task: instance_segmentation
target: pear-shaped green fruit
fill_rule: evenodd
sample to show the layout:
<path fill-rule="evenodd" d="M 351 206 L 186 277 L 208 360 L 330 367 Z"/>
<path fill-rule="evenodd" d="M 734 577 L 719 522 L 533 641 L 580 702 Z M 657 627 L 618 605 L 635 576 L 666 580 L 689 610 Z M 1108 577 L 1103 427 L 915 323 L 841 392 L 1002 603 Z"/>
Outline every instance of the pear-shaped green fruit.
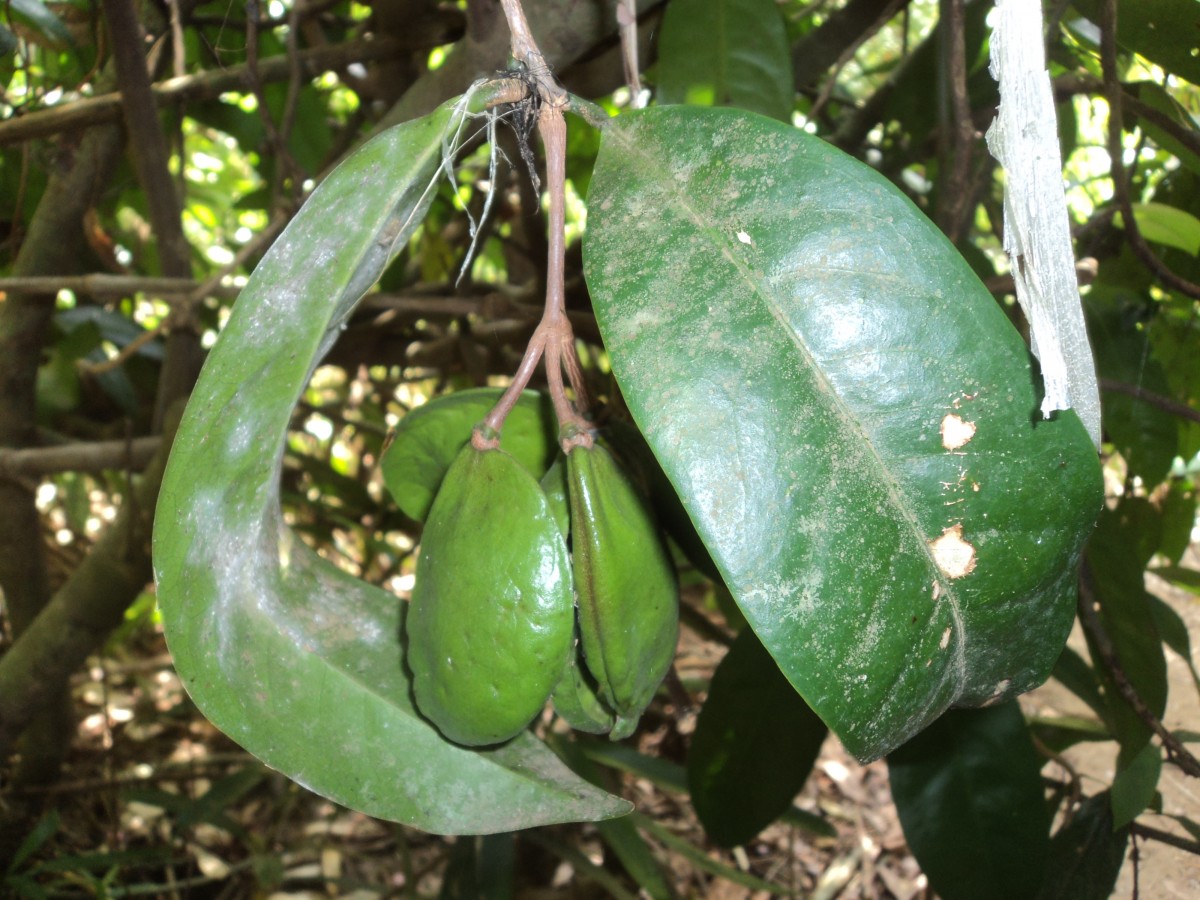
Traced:
<path fill-rule="evenodd" d="M 647 502 L 608 451 L 598 445 L 591 448 L 575 447 L 568 456 L 568 490 L 571 513 L 571 544 L 580 636 L 587 668 L 599 686 L 600 696 L 618 717 L 612 735 L 615 740 L 631 733 L 670 665 L 675 652 L 678 629 L 678 593 L 675 573 Z"/>
<path fill-rule="evenodd" d="M 467 746 L 494 744 L 516 736 L 540 712 L 561 677 L 573 646 L 574 619 L 570 564 L 564 537 L 553 519 L 545 495 L 528 470 L 502 450 L 480 451 L 469 445 L 461 451 L 449 469 L 433 503 L 422 538 L 412 599 L 406 618 L 407 654 L 418 709 L 450 739 Z"/>

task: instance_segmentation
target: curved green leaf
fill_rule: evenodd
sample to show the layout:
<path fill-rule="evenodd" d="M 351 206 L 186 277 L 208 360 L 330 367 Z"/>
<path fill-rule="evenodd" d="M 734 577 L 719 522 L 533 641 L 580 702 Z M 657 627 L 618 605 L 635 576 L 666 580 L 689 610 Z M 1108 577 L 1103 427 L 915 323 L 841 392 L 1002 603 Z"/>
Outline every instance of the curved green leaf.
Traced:
<path fill-rule="evenodd" d="M 796 129 L 738 111 L 676 107 L 625 114 L 606 126 L 590 192 L 584 269 L 615 374 L 632 411 L 746 617 L 793 685 L 858 758 L 876 758 L 921 729 L 952 704 L 974 705 L 1015 695 L 1045 680 L 1066 638 L 1073 616 L 1076 564 L 1102 499 L 1100 465 L 1074 412 L 1042 422 L 1029 353 L 1006 317 L 949 242 L 899 191 L 874 171 Z"/>
<path fill-rule="evenodd" d="M 476 753 L 450 744 L 413 712 L 399 642 L 401 603 L 393 596 L 346 574 L 315 554 L 284 525 L 278 499 L 284 443 L 292 410 L 317 363 L 333 343 L 353 306 L 409 236 L 428 205 L 427 188 L 441 163 L 442 137 L 453 118 L 449 104 L 429 116 L 385 132 L 345 162 L 317 190 L 252 275 L 201 375 L 176 439 L 155 519 L 155 568 L 165 632 L 178 672 L 200 709 L 220 728 L 268 764 L 324 796 L 365 812 L 437 832 L 495 832 L 551 822 L 594 819 L 624 813 L 630 806 L 580 780 L 528 732 L 497 749 Z"/>
<path fill-rule="evenodd" d="M 1110 788 L 1115 829 L 1126 826 L 1151 805 L 1156 796 L 1163 763 L 1162 752 L 1155 743 L 1147 743 L 1129 761 L 1127 765 L 1120 765 Z"/>
<path fill-rule="evenodd" d="M 504 392 L 499 388 L 479 388 L 461 391 L 435 398 L 405 415 L 396 428 L 393 441 L 383 454 L 380 465 L 384 481 L 397 505 L 407 516 L 424 522 L 446 472 L 465 443 L 470 439 L 473 428 L 485 418 Z M 549 396 L 532 391 L 524 391 L 509 414 L 501 431 L 501 448 L 517 459 L 537 480 L 543 477 L 558 450 L 557 426 Z"/>
<path fill-rule="evenodd" d="M 1050 846 L 1049 823 L 1040 776 L 1041 761 L 1035 751 L 1018 704 L 1014 701 L 985 709 L 953 711 L 888 757 L 888 769 L 893 798 L 909 845 L 937 894 L 947 900 L 1000 900 L 1035 896 L 1042 881 Z"/>
<path fill-rule="evenodd" d="M 694 807 L 711 840 L 723 846 L 734 846 L 746 843 L 787 810 L 809 776 L 828 731 L 823 723 L 795 692 L 754 633 L 748 629 L 740 634 L 714 673 L 708 697 L 700 713 L 688 757 L 688 781 Z"/>
<path fill-rule="evenodd" d="M 658 49 L 657 77 L 659 102 L 736 106 L 789 122 L 794 104 L 792 68 L 785 27 L 778 5 L 772 0 L 671 0 L 663 18 Z"/>

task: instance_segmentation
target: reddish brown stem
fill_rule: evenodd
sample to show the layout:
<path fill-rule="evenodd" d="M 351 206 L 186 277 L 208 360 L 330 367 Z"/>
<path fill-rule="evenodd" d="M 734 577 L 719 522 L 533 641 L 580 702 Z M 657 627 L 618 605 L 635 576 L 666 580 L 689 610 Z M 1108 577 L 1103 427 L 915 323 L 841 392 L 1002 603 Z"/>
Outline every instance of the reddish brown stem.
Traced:
<path fill-rule="evenodd" d="M 581 365 L 576 352 L 573 330 L 565 309 L 565 182 L 566 124 L 563 112 L 568 104 L 567 94 L 550 75 L 530 31 L 519 0 L 501 0 L 510 29 L 513 57 L 524 64 L 532 76 L 539 101 L 538 128 L 545 148 L 547 189 L 549 197 L 549 228 L 546 296 L 543 315 L 511 384 L 474 434 L 471 442 L 479 450 L 496 447 L 504 421 L 529 381 L 539 360 L 544 357 L 549 391 L 560 428 L 560 438 L 565 453 L 575 446 L 592 446 L 591 426 L 586 416 L 587 400 Z M 568 399 L 563 378 L 564 369 L 575 396 L 575 404 Z"/>

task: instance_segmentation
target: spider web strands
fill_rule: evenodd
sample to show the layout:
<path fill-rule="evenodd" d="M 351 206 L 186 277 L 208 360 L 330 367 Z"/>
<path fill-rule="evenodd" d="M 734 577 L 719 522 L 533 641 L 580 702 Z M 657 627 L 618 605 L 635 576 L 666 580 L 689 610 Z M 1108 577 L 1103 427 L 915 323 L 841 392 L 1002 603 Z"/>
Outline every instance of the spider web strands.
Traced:
<path fill-rule="evenodd" d="M 1007 173 L 1004 202 L 1005 248 L 1011 258 L 1017 298 L 1030 323 L 1032 348 L 1041 365 L 1045 388 L 1041 411 L 1047 419 L 1053 411 L 1074 408 L 1096 445 L 1100 446 L 1100 400 L 1094 364 L 1079 297 L 1061 167 L 1053 94 L 1045 60 L 1040 0 L 997 0 L 998 15 L 992 39 L 991 73 L 999 81 L 1001 100 L 998 115 L 987 135 L 988 148 Z"/>

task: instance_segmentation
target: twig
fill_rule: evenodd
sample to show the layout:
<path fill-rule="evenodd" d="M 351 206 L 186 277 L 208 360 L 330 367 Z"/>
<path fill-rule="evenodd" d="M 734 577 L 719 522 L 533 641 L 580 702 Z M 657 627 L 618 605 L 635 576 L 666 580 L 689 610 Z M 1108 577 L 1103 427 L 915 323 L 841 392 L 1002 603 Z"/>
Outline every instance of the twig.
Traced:
<path fill-rule="evenodd" d="M 257 103 L 257 112 L 265 131 L 267 142 L 277 162 L 272 175 L 270 191 L 272 209 L 277 209 L 282 199 L 280 194 L 285 178 L 291 176 L 295 182 L 301 180 L 295 176 L 302 171 L 292 154 L 283 130 L 275 121 L 271 114 L 261 80 L 258 76 L 258 35 L 259 5 L 258 0 L 247 0 L 246 32 L 247 65 L 248 83 Z M 288 73 L 289 99 L 292 100 L 293 86 L 297 81 L 297 68 L 295 64 L 295 28 L 293 22 L 288 35 L 286 55 L 289 61 Z"/>
<path fill-rule="evenodd" d="M 121 117 L 122 94 L 114 92 L 58 105 L 19 116 L 0 123 L 0 146 L 37 138 L 49 137 L 64 131 L 117 120 Z M 296 54 L 295 64 L 305 76 L 314 77 L 324 71 L 343 67 L 351 63 L 391 58 L 408 48 L 404 42 L 389 38 L 307 49 Z M 209 99 L 229 91 L 244 91 L 250 70 L 246 65 L 170 79 L 151 86 L 156 104 Z M 285 54 L 261 60 L 255 74 L 262 84 L 289 79 L 294 62 Z"/>
<path fill-rule="evenodd" d="M 161 443 L 161 437 L 153 436 L 123 440 L 77 443 L 47 447 L 26 448 L 13 450 L 0 447 L 0 478 L 38 478 L 66 471 L 94 473 L 112 469 L 129 469 L 140 471 L 145 468 Z"/>
<path fill-rule="evenodd" d="M 1142 824 L 1135 821 L 1129 824 L 1130 831 L 1146 839 L 1157 841 L 1200 857 L 1200 842 L 1190 840 L 1163 830 Z"/>
<path fill-rule="evenodd" d="M 113 356 L 98 362 L 92 362 L 85 360 L 81 360 L 76 364 L 81 372 L 95 376 L 103 374 L 118 368 L 135 355 L 145 346 L 167 333 L 169 316 L 153 328 L 144 330 L 126 344 Z"/>
<path fill-rule="evenodd" d="M 74 293 L 105 299 L 128 297 L 141 293 L 168 300 L 193 294 L 202 284 L 190 278 L 177 278 L 94 273 L 76 276 L 37 276 L 0 278 L 0 292 L 39 294 L 51 302 L 59 290 L 68 290 Z M 234 289 L 217 285 L 205 291 L 205 295 L 226 298 L 234 297 L 238 292 Z"/>
<path fill-rule="evenodd" d="M 150 220 L 158 247 L 163 274 L 169 277 L 188 277 L 190 273 L 190 249 L 182 229 L 181 204 L 169 171 L 167 146 L 159 126 L 141 38 L 141 25 L 131 0 L 105 0 L 103 7 L 113 45 L 113 57 L 121 90 L 122 106 L 135 170 L 146 197 Z"/>
<path fill-rule="evenodd" d="M 1178 417 L 1195 422 L 1200 423 L 1200 412 L 1183 403 L 1147 390 L 1139 386 L 1108 379 L 1099 379 L 1101 390 L 1128 395 Z"/>
<path fill-rule="evenodd" d="M 1165 285 L 1194 299 L 1200 299 L 1200 285 L 1180 276 L 1158 258 L 1145 239 L 1134 217 L 1129 181 L 1123 158 L 1123 131 L 1122 110 L 1123 96 L 1117 70 L 1116 30 L 1117 24 L 1116 0 L 1104 0 L 1102 12 L 1100 49 L 1105 95 L 1109 105 L 1109 116 L 1107 142 L 1114 193 L 1124 221 L 1124 228 L 1131 249 L 1141 262 Z"/>
<path fill-rule="evenodd" d="M 1160 719 L 1148 706 L 1131 682 L 1120 661 L 1115 648 L 1096 612 L 1096 599 L 1093 578 L 1090 567 L 1085 562 L 1081 571 L 1077 608 L 1081 625 L 1096 647 L 1100 661 L 1111 676 L 1116 690 L 1140 720 L 1161 740 L 1168 759 L 1187 775 L 1200 778 L 1200 761 L 1165 727 Z"/>
<path fill-rule="evenodd" d="M 619 0 L 616 13 L 619 30 L 625 78 L 631 95 L 630 104 L 632 108 L 637 109 L 644 106 L 643 90 L 640 78 L 638 55 L 638 29 L 636 0 Z"/>
<path fill-rule="evenodd" d="M 821 26 L 808 34 L 793 46 L 791 54 L 793 66 L 793 79 L 797 89 L 804 90 L 838 61 L 849 48 L 858 44 L 863 34 L 872 35 L 895 14 L 894 0 L 851 0 L 844 7 L 830 12 Z M 900 6 L 907 7 L 911 0 L 901 0 Z"/>
<path fill-rule="evenodd" d="M 808 120 L 815 121 L 820 113 L 831 97 L 843 70 L 856 55 L 859 49 L 879 31 L 902 7 L 906 7 L 911 0 L 887 0 L 886 4 L 866 27 L 858 29 L 832 64 L 833 71 L 827 77 L 806 116 Z"/>
<path fill-rule="evenodd" d="M 971 191 L 967 189 L 971 174 L 971 161 L 973 145 L 977 138 L 968 91 L 965 40 L 965 20 L 963 0 L 941 0 L 944 13 L 944 28 L 941 32 L 947 63 L 947 73 L 953 131 L 953 140 L 946 140 L 943 146 L 943 165 L 948 154 L 951 158 L 940 192 L 940 226 L 952 242 L 959 241 L 966 224 L 966 218 L 971 208 Z"/>

